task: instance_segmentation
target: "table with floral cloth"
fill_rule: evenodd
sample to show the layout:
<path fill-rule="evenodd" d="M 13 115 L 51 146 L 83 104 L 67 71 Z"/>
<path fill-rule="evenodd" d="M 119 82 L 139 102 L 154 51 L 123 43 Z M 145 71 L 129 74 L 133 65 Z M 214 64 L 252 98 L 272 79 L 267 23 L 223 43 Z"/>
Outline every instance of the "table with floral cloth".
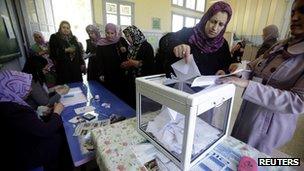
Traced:
<path fill-rule="evenodd" d="M 120 122 L 103 127 L 94 129 L 92 132 L 92 136 L 94 144 L 96 151 L 96 160 L 100 170 L 111 170 L 127 171 L 146 170 L 144 166 L 138 161 L 137 162 L 136 156 L 132 152 L 129 147 L 138 144 L 148 141 L 138 133 L 136 129 L 137 123 L 136 118 L 132 118 Z M 265 158 L 270 157 L 265 154 L 232 137 L 228 137 L 216 147 L 213 151 L 224 151 L 220 148 L 229 148 L 228 152 L 229 151 L 233 153 L 232 156 L 238 156 L 237 159 L 241 156 L 249 156 L 257 160 L 259 158 Z M 263 167 L 259 167 L 258 170 L 284 170 L 287 168 Z M 238 162 L 235 162 L 235 166 L 237 166 Z"/>

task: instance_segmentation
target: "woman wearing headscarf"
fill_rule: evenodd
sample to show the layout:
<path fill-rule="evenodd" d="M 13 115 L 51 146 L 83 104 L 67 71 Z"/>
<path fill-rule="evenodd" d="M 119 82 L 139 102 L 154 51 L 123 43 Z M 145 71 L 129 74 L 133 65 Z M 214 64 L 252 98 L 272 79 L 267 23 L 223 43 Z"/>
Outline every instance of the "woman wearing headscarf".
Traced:
<path fill-rule="evenodd" d="M 121 33 L 120 29 L 118 29 L 116 25 L 109 22 L 105 27 L 105 37 L 101 38 L 97 43 L 98 46 L 97 51 L 97 57 L 99 60 L 100 74 L 100 78 L 103 84 L 106 88 L 119 97 L 122 98 L 122 94 L 123 92 L 121 87 L 122 83 L 123 76 L 123 72 L 120 67 L 120 65 L 126 58 L 128 45 L 125 39 L 121 37 Z"/>
<path fill-rule="evenodd" d="M 31 92 L 25 101 L 28 104 L 34 109 L 36 110 L 39 106 L 47 106 L 51 107 L 54 103 L 59 101 L 61 97 L 61 95 L 65 94 L 68 92 L 68 88 L 63 89 L 66 86 L 57 86 L 53 88 L 55 92 L 49 92 L 49 90 L 47 86 L 46 85 L 46 79 L 44 74 L 43 73 L 37 65 L 33 58 L 27 58 L 26 62 L 22 71 L 23 72 L 27 73 L 32 75 Z"/>
<path fill-rule="evenodd" d="M 223 36 L 227 26 L 232 14 L 232 11 L 230 5 L 224 2 L 220 1 L 213 4 L 203 16 L 200 21 L 195 27 L 191 28 L 185 28 L 169 36 L 169 43 L 168 47 L 162 47 L 164 48 L 168 48 L 169 52 L 166 64 L 167 70 L 172 72 L 171 64 L 179 60 L 179 58 L 184 58 L 187 63 L 190 54 L 193 54 L 194 60 L 199 70 L 202 75 L 206 75 L 223 74 L 228 71 L 229 66 L 232 62 L 228 43 Z"/>
<path fill-rule="evenodd" d="M 37 31 L 36 30 L 33 34 L 33 39 L 34 37 L 35 44 L 32 45 L 30 49 L 30 59 L 33 65 L 36 65 L 32 67 L 34 67 L 40 71 L 43 78 L 48 88 L 49 87 L 53 87 L 56 83 L 56 78 L 55 67 L 53 61 L 50 59 L 49 54 L 49 47 L 48 42 L 45 41 L 44 37 L 41 32 Z"/>
<path fill-rule="evenodd" d="M 240 42 L 239 42 L 231 49 L 231 53 L 232 59 L 234 63 L 241 63 L 245 48 L 246 44 L 246 41 L 244 40 Z"/>
<path fill-rule="evenodd" d="M 256 56 L 256 58 L 260 57 L 263 54 L 274 45 L 278 41 L 279 33 L 278 29 L 276 25 L 269 25 L 263 29 L 263 36 L 262 34 L 263 39 L 263 43 L 259 49 L 258 50 Z"/>
<path fill-rule="evenodd" d="M 24 100 L 29 94 L 31 90 L 32 75 L 15 71 L 0 71 L 0 97 L 1 119 L 4 122 L 1 124 L 2 136 L 6 141 L 3 141 L 4 159 L 8 161 L 3 164 L 9 163 L 8 167 L 12 170 L 16 170 L 20 171 L 32 169 L 36 167 L 43 166 L 45 170 L 58 170 L 59 159 L 62 151 L 63 143 L 63 134 L 59 131 L 63 131 L 62 122 L 60 115 L 64 107 L 61 103 L 55 104 L 53 111 L 49 116 L 49 120 L 45 123 L 37 117 L 35 110 L 30 107 Z"/>
<path fill-rule="evenodd" d="M 252 70 L 249 79 L 244 78 L 232 77 L 222 78 L 217 81 L 219 83 L 232 83 L 240 87 L 246 88 L 242 96 L 243 101 L 231 135 L 264 153 L 271 154 L 274 148 L 279 148 L 292 139 L 294 132 L 295 132 L 299 115 L 304 113 L 304 10 L 304 0 L 294 0 L 291 11 L 290 38 L 277 44 L 272 47 L 257 59 L 248 64 L 248 69 Z"/>
<path fill-rule="evenodd" d="M 82 72 L 86 73 L 85 72 L 85 64 L 82 55 L 81 49 L 78 42 L 76 37 L 72 33 L 70 28 L 70 24 L 66 21 L 62 21 L 60 24 L 59 29 L 57 33 L 51 35 L 50 40 L 50 55 L 51 59 L 55 62 L 57 77 L 57 83 L 62 84 L 82 81 Z"/>
<path fill-rule="evenodd" d="M 157 74 L 167 73 L 165 65 L 166 55 L 168 54 L 168 50 L 167 48 L 169 43 L 170 43 L 168 37 L 172 34 L 174 34 L 170 32 L 165 34 L 160 38 L 159 43 L 159 47 L 155 55 L 154 62 L 154 73 Z"/>
<path fill-rule="evenodd" d="M 131 107 L 135 108 L 136 101 L 135 97 L 135 78 L 140 76 L 144 76 L 153 74 L 154 64 L 154 55 L 153 48 L 150 43 L 148 43 L 144 35 L 143 34 L 136 26 L 132 25 L 127 27 L 123 31 L 128 42 L 129 42 L 127 60 L 121 63 L 121 67 L 124 71 L 127 84 L 127 88 L 125 92 L 126 94 L 127 102 Z"/>
<path fill-rule="evenodd" d="M 89 80 L 94 80 L 98 81 L 100 76 L 100 70 L 99 61 L 97 58 L 96 54 L 98 43 L 102 40 L 99 29 L 96 26 L 92 25 L 88 25 L 86 28 L 86 32 L 88 33 L 89 37 L 90 38 L 86 40 L 87 46 L 85 54 L 86 53 L 87 53 L 89 57 L 88 67 L 87 78 Z"/>

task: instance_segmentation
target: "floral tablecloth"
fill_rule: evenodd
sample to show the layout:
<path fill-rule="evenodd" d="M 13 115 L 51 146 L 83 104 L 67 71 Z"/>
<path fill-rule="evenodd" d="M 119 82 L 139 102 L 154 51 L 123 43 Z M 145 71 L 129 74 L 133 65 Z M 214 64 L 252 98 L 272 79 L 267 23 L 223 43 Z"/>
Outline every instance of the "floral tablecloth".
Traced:
<path fill-rule="evenodd" d="M 139 134 L 136 130 L 136 118 L 131 118 L 117 123 L 99 128 L 94 129 L 92 132 L 92 136 L 96 151 L 96 159 L 100 170 L 111 170 L 127 171 L 146 170 L 146 168 L 137 160 L 135 155 L 132 152 L 129 147 L 141 143 L 146 142 L 146 139 Z M 217 152 L 224 156 L 229 160 L 232 165 L 232 170 L 236 169 L 240 156 L 249 156 L 257 160 L 259 158 L 265 158 L 270 157 L 265 154 L 232 137 L 228 137 L 215 148 L 212 152 Z M 260 167 L 259 166 L 258 170 L 290 170 L 290 168 Z"/>
<path fill-rule="evenodd" d="M 132 163 L 126 159 L 133 159 L 136 157 L 130 152 L 128 147 L 146 141 L 143 137 L 138 134 L 136 130 L 136 118 L 131 118 L 120 122 L 103 127 L 92 130 L 92 136 L 96 151 L 96 159 L 99 166 L 100 170 L 139 170 L 140 166 Z"/>

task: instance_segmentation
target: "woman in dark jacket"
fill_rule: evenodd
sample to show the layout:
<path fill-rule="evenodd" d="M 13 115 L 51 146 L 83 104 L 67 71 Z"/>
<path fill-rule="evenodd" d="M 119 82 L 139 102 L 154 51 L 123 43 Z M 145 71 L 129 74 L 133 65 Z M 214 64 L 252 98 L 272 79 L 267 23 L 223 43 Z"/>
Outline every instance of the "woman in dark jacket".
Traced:
<path fill-rule="evenodd" d="M 228 44 L 223 36 L 229 21 L 231 17 L 232 13 L 231 7 L 226 3 L 221 1 L 213 4 L 204 15 L 200 21 L 195 27 L 191 28 L 184 28 L 178 32 L 174 33 L 169 36 L 169 43 L 168 47 L 169 51 L 167 58 L 166 65 L 169 71 L 173 72 L 171 64 L 183 58 L 187 61 L 190 55 L 193 54 L 194 60 L 196 63 L 201 74 L 206 75 L 223 74 L 227 72 L 232 60 L 230 53 Z"/>
<path fill-rule="evenodd" d="M 96 26 L 92 25 L 88 25 L 86 28 L 86 32 L 88 33 L 89 37 L 90 38 L 86 40 L 87 46 L 86 51 L 86 55 L 87 53 L 89 57 L 88 62 L 89 60 L 88 65 L 87 80 L 92 80 L 99 81 L 100 73 L 100 66 L 99 64 L 100 62 L 96 54 L 97 50 L 97 46 L 98 46 L 101 39 L 100 32 L 98 28 Z"/>
<path fill-rule="evenodd" d="M 2 120 L 1 129 L 3 132 L 2 137 L 5 139 L 4 144 L 4 158 L 9 161 L 3 163 L 5 164 L 9 163 L 8 167 L 12 170 L 16 170 L 20 171 L 32 169 L 36 167 L 43 166 L 45 170 L 59 170 L 59 164 L 63 149 L 63 132 L 62 121 L 60 115 L 63 109 L 63 105 L 60 103 L 54 105 L 54 110 L 49 116 L 48 122 L 44 122 L 40 120 L 35 112 L 24 100 L 27 97 L 31 90 L 30 90 L 32 79 L 31 75 L 15 71 L 0 71 L 0 104 Z"/>
<path fill-rule="evenodd" d="M 127 28 L 122 31 L 130 44 L 128 48 L 128 51 L 127 60 L 122 63 L 121 64 L 121 68 L 123 68 L 127 81 L 127 88 L 125 92 L 126 94 L 127 102 L 131 107 L 135 108 L 135 102 L 136 98 L 135 93 L 135 78 L 140 76 L 144 76 L 153 74 L 154 64 L 154 55 L 153 48 L 150 43 L 148 43 L 145 37 L 141 31 L 135 26 L 128 26 Z"/>
<path fill-rule="evenodd" d="M 36 60 L 37 62 L 37 59 L 43 59 L 41 58 L 37 58 L 35 59 L 31 57 L 27 59 L 23 69 L 22 72 L 24 72 L 32 75 L 31 92 L 25 100 L 27 104 L 29 104 L 32 108 L 36 110 L 39 106 L 46 106 L 51 105 L 51 107 L 54 103 L 59 101 L 61 97 L 61 93 L 64 94 L 68 92 L 63 92 L 59 93 L 61 90 L 59 88 L 55 88 L 55 92 L 49 93 L 48 89 L 46 85 L 46 81 L 45 76 L 42 71 L 41 68 L 46 67 L 44 66 L 48 63 L 44 62 L 39 63 L 43 67 L 38 67 L 35 61 Z"/>
<path fill-rule="evenodd" d="M 57 33 L 51 35 L 50 42 L 49 41 L 50 47 L 50 56 L 55 63 L 56 70 L 57 76 L 57 84 L 62 84 L 82 81 L 82 72 L 85 72 L 85 64 L 82 55 L 81 49 L 78 42 L 76 37 L 72 33 L 70 29 L 70 25 L 67 21 L 63 21 L 60 23 L 60 27 Z"/>
<path fill-rule="evenodd" d="M 56 76 L 55 67 L 53 61 L 50 59 L 49 54 L 49 46 L 48 42 L 44 40 L 44 37 L 42 33 L 37 31 L 36 30 L 33 34 L 33 37 L 35 41 L 35 44 L 32 45 L 30 49 L 30 57 L 32 61 L 35 65 L 36 69 L 38 69 L 43 74 L 40 76 L 43 76 L 46 84 L 48 88 L 55 86 L 56 82 Z"/>
<path fill-rule="evenodd" d="M 98 43 L 97 52 L 97 57 L 100 62 L 99 66 L 101 79 L 102 82 L 105 87 L 117 96 L 123 99 L 123 90 L 121 86 L 123 83 L 123 70 L 120 68 L 120 64 L 126 59 L 127 55 L 127 49 L 128 45 L 125 39 L 121 37 L 121 32 L 114 23 L 108 23 L 105 28 L 105 33 L 106 37 L 100 39 Z"/>

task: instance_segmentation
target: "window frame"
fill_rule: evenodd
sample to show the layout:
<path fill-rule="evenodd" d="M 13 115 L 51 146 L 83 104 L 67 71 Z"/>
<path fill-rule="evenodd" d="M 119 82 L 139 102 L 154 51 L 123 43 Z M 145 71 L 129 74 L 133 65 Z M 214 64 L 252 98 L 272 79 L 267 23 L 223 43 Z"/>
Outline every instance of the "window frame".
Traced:
<path fill-rule="evenodd" d="M 193 27 L 197 24 L 196 22 L 197 18 L 199 20 L 202 18 L 198 18 L 194 16 L 189 15 L 185 15 L 180 13 L 175 12 L 171 12 L 171 30 L 173 33 L 173 15 L 178 15 L 183 17 L 183 27 L 181 28 L 187 27 L 185 26 L 186 22 L 186 17 L 193 18 L 195 22 L 194 26 Z M 186 28 L 190 28 L 192 27 L 188 27 Z"/>
<path fill-rule="evenodd" d="M 21 11 L 22 13 L 26 14 L 23 18 L 26 29 L 26 40 L 29 45 L 31 45 L 35 43 L 34 39 L 32 37 L 34 31 L 41 31 L 44 35 L 46 40 L 49 39 L 50 35 L 57 31 L 56 28 L 53 11 L 52 1 L 39 1 L 42 2 L 43 9 L 42 7 L 42 9 L 38 7 L 38 3 L 37 0 L 33 0 L 29 1 L 20 1 Z M 31 15 L 34 13 L 35 15 L 35 17 L 34 21 Z M 44 18 L 45 23 L 41 22 L 41 18 Z M 43 12 L 42 16 L 41 14 L 40 16 L 39 12 Z M 30 3 L 33 3 L 32 6 L 30 6 Z M 46 28 L 46 31 L 45 29 L 41 28 Z M 29 13 L 32 12 L 34 12 L 33 13 Z M 47 2 L 48 4 L 45 3 Z M 29 11 L 32 10 L 34 11 Z"/>
<path fill-rule="evenodd" d="M 180 6 L 176 4 L 173 4 L 173 0 L 171 0 L 171 6 L 179 8 L 186 10 L 190 10 L 195 12 L 204 13 L 205 13 L 205 9 L 207 4 L 207 0 L 204 0 L 205 5 L 203 11 L 196 10 L 197 0 L 195 0 L 195 9 L 193 9 L 186 7 L 186 1 L 188 0 L 183 0 L 183 6 Z"/>
<path fill-rule="evenodd" d="M 135 13 L 134 3 L 133 2 L 117 0 L 104 0 L 103 3 L 103 25 L 105 26 L 107 23 L 107 15 L 108 13 L 106 11 L 106 3 L 113 3 L 117 5 L 117 25 L 120 26 L 128 26 L 126 25 L 120 25 L 121 22 L 120 19 L 121 16 L 127 16 L 125 15 L 120 14 L 120 5 L 124 5 L 131 6 L 131 25 L 134 25 Z"/>

